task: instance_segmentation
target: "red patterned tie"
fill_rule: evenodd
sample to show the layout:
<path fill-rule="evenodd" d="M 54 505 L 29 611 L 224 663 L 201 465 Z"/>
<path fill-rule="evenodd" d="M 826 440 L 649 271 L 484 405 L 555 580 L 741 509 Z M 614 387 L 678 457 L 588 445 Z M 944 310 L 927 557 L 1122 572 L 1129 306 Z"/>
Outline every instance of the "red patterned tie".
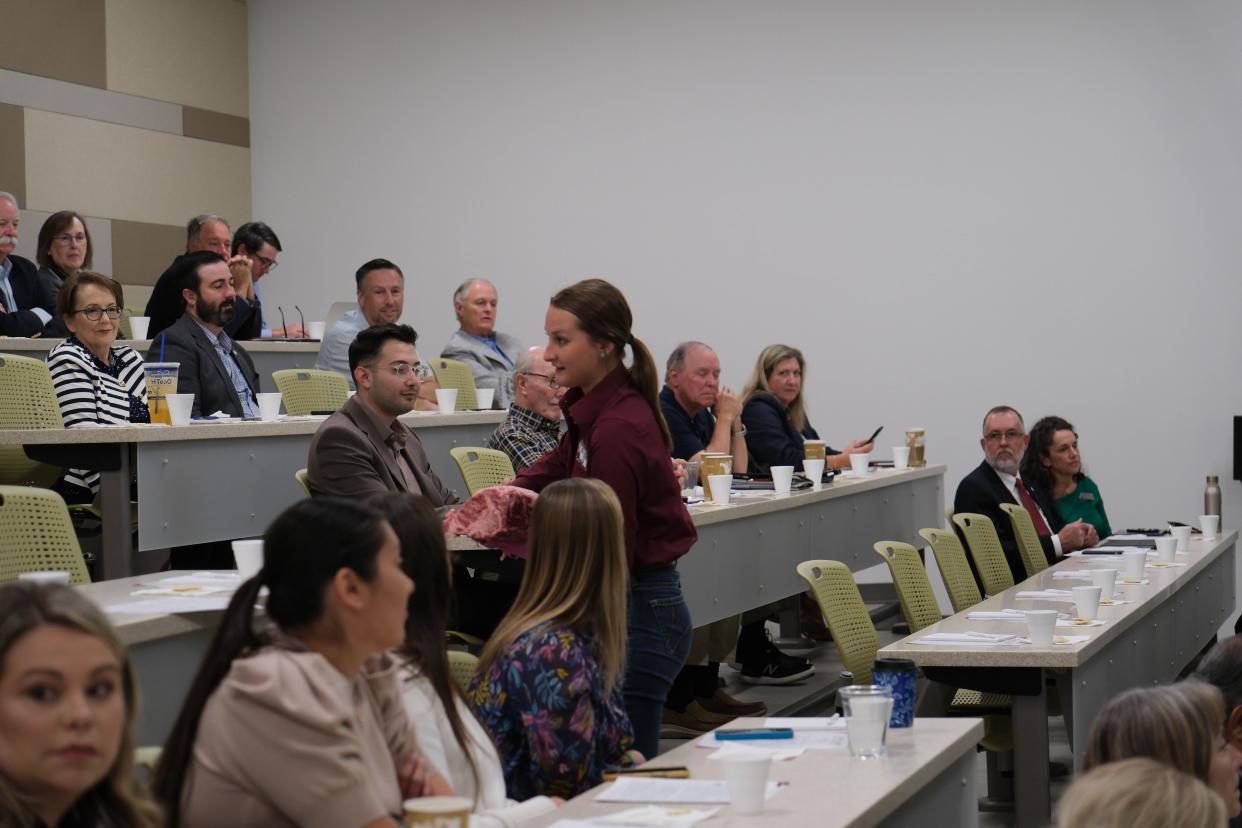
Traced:
<path fill-rule="evenodd" d="M 1036 502 L 1019 477 L 1015 482 L 1020 501 L 1030 516 L 1038 535 L 1042 537 L 1046 537 L 1052 534 Z"/>

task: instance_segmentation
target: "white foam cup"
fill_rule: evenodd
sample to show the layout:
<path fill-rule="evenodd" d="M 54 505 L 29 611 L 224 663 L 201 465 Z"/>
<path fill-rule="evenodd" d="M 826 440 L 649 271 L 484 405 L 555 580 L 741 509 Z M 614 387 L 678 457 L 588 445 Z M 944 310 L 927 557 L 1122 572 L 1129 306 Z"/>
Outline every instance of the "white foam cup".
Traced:
<path fill-rule="evenodd" d="M 1140 581 L 1143 579 L 1147 553 L 1143 550 L 1123 552 L 1122 561 L 1125 579 L 1131 581 Z"/>
<path fill-rule="evenodd" d="M 1158 562 L 1166 563 L 1170 563 L 1174 562 L 1178 544 L 1177 539 L 1171 536 L 1160 536 L 1155 539 L 1156 557 Z"/>
<path fill-rule="evenodd" d="M 248 580 L 259 572 L 263 565 L 264 559 L 264 541 L 260 539 L 232 540 L 232 547 L 237 568 L 242 580 Z"/>
<path fill-rule="evenodd" d="M 1075 601 L 1078 619 L 1095 620 L 1098 616 L 1099 604 L 1102 592 L 1101 587 L 1092 585 L 1093 586 L 1076 586 L 1071 589 Z"/>
<path fill-rule="evenodd" d="M 739 814 L 757 814 L 763 811 L 766 799 L 766 790 L 771 761 L 771 753 L 755 750 L 741 751 L 731 752 L 722 759 L 727 789 L 732 807 Z"/>
<path fill-rule="evenodd" d="M 256 395 L 260 413 L 260 418 L 264 421 L 273 421 L 277 419 L 282 401 L 282 394 L 279 392 L 261 392 Z"/>
<path fill-rule="evenodd" d="M 133 340 L 146 340 L 150 321 L 150 317 L 140 316 L 130 316 L 129 323 Z"/>
<path fill-rule="evenodd" d="M 869 470 L 870 453 L 855 453 L 849 455 L 852 470 L 854 474 L 859 476 L 866 475 Z"/>
<path fill-rule="evenodd" d="M 325 321 L 312 321 L 307 323 L 307 336 L 309 339 L 322 340 L 325 334 Z"/>
<path fill-rule="evenodd" d="M 708 478 L 709 487 L 711 491 L 713 503 L 720 505 L 725 505 L 729 503 L 730 499 L 733 476 L 729 474 L 727 475 L 709 475 Z"/>
<path fill-rule="evenodd" d="M 1218 535 L 1220 515 L 1201 515 L 1199 518 L 1203 540 L 1213 539 Z"/>
<path fill-rule="evenodd" d="M 822 480 L 825 463 L 825 459 L 803 459 L 803 466 L 804 474 L 813 484 L 813 490 L 820 490 L 822 487 Z"/>
<path fill-rule="evenodd" d="M 486 388 L 488 389 L 478 388 L 476 391 L 477 409 L 482 410 L 491 410 L 494 401 L 495 389 Z"/>
<path fill-rule="evenodd" d="M 458 393 L 457 389 L 440 388 L 435 391 L 440 414 L 445 414 L 455 413 Z"/>
<path fill-rule="evenodd" d="M 1058 618 L 1058 612 L 1054 610 L 1030 610 L 1025 613 L 1028 624 L 1028 634 L 1033 646 L 1040 647 L 1046 647 L 1051 646 L 1054 636 L 1056 622 Z"/>
<path fill-rule="evenodd" d="M 1094 585 L 1101 589 L 1101 600 L 1106 599 L 1112 600 L 1115 590 L 1115 581 L 1119 570 L 1113 569 L 1093 569 L 1087 571 Z"/>
<path fill-rule="evenodd" d="M 1170 531 L 1173 537 L 1177 538 L 1177 552 L 1187 552 L 1192 531 L 1192 528 L 1188 526 L 1178 526 L 1176 527 L 1170 527 Z"/>
<path fill-rule="evenodd" d="M 891 448 L 893 459 L 894 469 L 900 470 L 909 469 L 909 464 L 910 448 L 903 446 L 895 446 Z"/>
<path fill-rule="evenodd" d="M 166 394 L 165 397 L 172 426 L 184 426 L 190 423 L 194 398 L 194 394 L 190 393 Z"/>
<path fill-rule="evenodd" d="M 779 495 L 786 495 L 791 492 L 792 478 L 794 471 L 794 466 L 771 466 L 770 471 L 773 482 L 775 493 Z"/>

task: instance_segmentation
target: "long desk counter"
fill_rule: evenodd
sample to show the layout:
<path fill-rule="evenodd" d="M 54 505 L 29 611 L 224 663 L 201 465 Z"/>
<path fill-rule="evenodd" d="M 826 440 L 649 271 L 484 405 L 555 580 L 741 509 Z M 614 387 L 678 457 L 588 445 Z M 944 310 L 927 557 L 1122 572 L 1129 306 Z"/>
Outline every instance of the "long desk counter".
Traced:
<path fill-rule="evenodd" d="M 296 368 L 313 368 L 320 349 L 320 340 L 289 341 L 267 340 L 238 340 L 237 344 L 244 348 L 251 356 L 261 380 L 263 390 L 275 390 L 270 376 L 276 370 Z M 0 339 L 0 351 L 38 358 L 46 359 L 52 348 L 64 340 L 59 338 L 28 338 L 6 337 Z M 130 347 L 145 355 L 153 340 L 118 340 L 117 344 Z"/>
<path fill-rule="evenodd" d="M 852 758 L 845 747 L 813 749 L 790 761 L 772 761 L 769 780 L 789 783 L 767 802 L 761 815 L 738 816 L 729 805 L 723 806 L 709 823 L 713 828 L 813 826 L 824 828 L 871 828 L 875 826 L 950 826 L 968 828 L 978 825 L 975 761 L 976 743 L 984 735 L 981 718 L 920 719 L 909 729 L 889 729 L 884 757 L 865 761 Z M 523 825 L 544 828 L 562 819 L 591 820 L 631 808 L 633 804 L 598 803 L 595 798 L 609 783 L 570 799 L 568 804 Z M 723 779 L 723 764 L 709 758 L 713 750 L 697 747 L 693 740 L 651 761 L 652 766 L 686 766 L 693 779 Z M 738 719 L 728 727 L 762 727 L 764 719 Z"/>
<path fill-rule="evenodd" d="M 1089 637 L 1084 642 L 1040 648 L 1030 646 L 930 645 L 917 643 L 924 636 L 939 632 L 978 632 L 1026 635 L 1025 621 L 971 621 L 968 612 L 1010 609 L 1072 609 L 1073 603 L 1018 597 L 1022 591 L 1069 588 L 1087 581 L 1056 576 L 1092 568 L 1120 568 L 1120 560 L 1111 556 L 1073 556 L 1003 592 L 880 650 L 880 656 L 913 659 L 931 679 L 945 685 L 1012 694 L 1015 738 L 1015 790 L 1019 826 L 1044 826 L 1049 820 L 1048 753 L 1048 721 L 1045 696 L 1046 670 L 1068 671 L 1068 678 L 1058 677 L 1057 685 L 1071 733 L 1076 765 L 1081 766 L 1088 734 L 1100 708 L 1118 692 L 1133 687 L 1171 682 L 1207 644 L 1236 606 L 1235 573 L 1236 531 L 1206 541 L 1196 537 L 1172 567 L 1149 563 L 1145 571 L 1146 584 L 1118 584 L 1115 597 L 1128 603 L 1100 606 L 1101 626 L 1060 626 L 1057 634 Z"/>
<path fill-rule="evenodd" d="M 92 446 L 107 452 L 111 468 L 101 471 L 100 503 L 103 513 L 102 569 L 105 580 L 132 574 L 129 514 L 131 467 L 138 471 L 138 550 L 258 536 L 282 510 L 303 496 L 292 474 L 306 466 L 311 438 L 325 417 L 305 417 L 266 422 L 197 423 L 185 426 L 141 425 L 55 429 L 0 430 L 0 444 L 52 448 L 57 462 L 68 466 L 74 446 Z M 448 450 L 454 446 L 481 446 L 505 417 L 505 411 L 482 411 L 451 414 L 410 413 L 401 419 L 417 433 L 432 463 L 446 484 L 465 496 L 466 486 Z M 136 465 L 131 466 L 130 453 L 136 456 Z"/>

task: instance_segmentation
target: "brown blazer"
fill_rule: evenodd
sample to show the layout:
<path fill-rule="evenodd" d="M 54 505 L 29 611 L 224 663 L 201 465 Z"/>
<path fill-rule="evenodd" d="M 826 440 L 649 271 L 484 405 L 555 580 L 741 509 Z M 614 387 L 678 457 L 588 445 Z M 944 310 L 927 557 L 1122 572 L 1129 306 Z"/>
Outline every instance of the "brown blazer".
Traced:
<path fill-rule="evenodd" d="M 456 493 L 445 486 L 431 467 L 427 456 L 416 434 L 398 421 L 396 427 L 406 433 L 406 442 L 400 456 L 408 467 L 417 485 L 417 489 L 410 489 L 399 465 L 401 461 L 385 443 L 392 429 L 381 429 L 367 409 L 355 396 L 326 420 L 313 437 L 309 452 L 307 473 L 311 494 L 350 497 L 364 496 L 372 493 L 413 491 L 426 497 L 437 507 L 460 502 Z"/>

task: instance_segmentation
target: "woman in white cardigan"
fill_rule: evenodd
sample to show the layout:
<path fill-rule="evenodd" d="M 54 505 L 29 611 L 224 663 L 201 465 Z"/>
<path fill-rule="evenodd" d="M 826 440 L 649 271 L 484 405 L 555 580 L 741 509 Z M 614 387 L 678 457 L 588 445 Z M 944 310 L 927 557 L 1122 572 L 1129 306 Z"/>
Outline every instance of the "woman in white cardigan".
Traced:
<path fill-rule="evenodd" d="M 413 723 L 421 754 L 447 779 L 456 793 L 475 802 L 471 828 L 513 828 L 525 820 L 555 809 L 557 800 L 541 796 L 519 803 L 506 797 L 506 786 L 498 755 L 486 731 L 470 711 L 449 672 L 445 635 L 453 604 L 450 558 L 446 549 L 441 521 L 429 500 L 411 493 L 378 495 L 371 503 L 384 515 L 400 538 L 404 572 L 415 581 L 415 590 L 410 599 L 405 642 L 400 652 L 408 664 L 404 700 L 407 715 Z"/>
<path fill-rule="evenodd" d="M 89 271 L 78 271 L 66 279 L 57 297 L 57 312 L 71 335 L 53 349 L 48 357 L 48 365 L 65 426 L 74 427 L 133 422 L 150 422 L 142 356 L 130 347 L 115 345 L 123 303 L 122 285 L 110 277 Z M 68 469 L 55 487 L 69 503 L 90 503 L 99 489 L 99 475 L 96 471 Z"/>

